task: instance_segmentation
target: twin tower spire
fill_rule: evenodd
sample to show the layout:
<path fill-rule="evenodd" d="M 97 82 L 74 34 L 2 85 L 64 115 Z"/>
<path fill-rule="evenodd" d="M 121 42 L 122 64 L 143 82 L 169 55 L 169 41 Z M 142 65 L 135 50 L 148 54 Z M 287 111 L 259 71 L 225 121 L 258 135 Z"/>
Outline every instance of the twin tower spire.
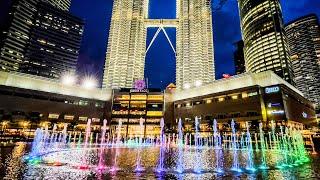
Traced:
<path fill-rule="evenodd" d="M 162 30 L 165 34 L 176 55 L 176 84 L 178 89 L 186 89 L 208 83 L 212 82 L 215 78 L 214 73 L 214 68 L 212 20 L 211 0 L 176 0 L 176 19 L 149 19 L 148 13 L 149 5 L 149 0 L 114 0 L 107 52 L 103 82 L 103 88 L 131 88 L 136 80 L 144 79 L 145 60 L 147 51 L 151 46 L 146 44 L 147 34 L 147 28 L 154 27 L 159 28 L 157 34 Z M 176 50 L 165 31 L 165 27 L 172 27 L 176 28 Z M 154 37 L 156 39 L 157 33 Z"/>

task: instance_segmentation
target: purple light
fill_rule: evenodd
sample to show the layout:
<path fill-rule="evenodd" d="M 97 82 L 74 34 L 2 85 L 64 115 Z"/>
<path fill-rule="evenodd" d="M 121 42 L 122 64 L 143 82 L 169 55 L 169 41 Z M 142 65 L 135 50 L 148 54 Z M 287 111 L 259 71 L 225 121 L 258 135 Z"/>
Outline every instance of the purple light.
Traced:
<path fill-rule="evenodd" d="M 136 82 L 135 80 L 134 87 L 134 88 L 138 90 L 142 90 L 146 88 L 146 85 L 144 80 L 137 80 Z"/>

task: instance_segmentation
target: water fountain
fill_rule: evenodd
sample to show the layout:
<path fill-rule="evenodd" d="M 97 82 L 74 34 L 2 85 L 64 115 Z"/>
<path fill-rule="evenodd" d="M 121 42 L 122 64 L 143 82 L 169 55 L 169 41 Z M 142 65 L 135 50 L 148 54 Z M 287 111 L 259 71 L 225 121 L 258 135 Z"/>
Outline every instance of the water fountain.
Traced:
<path fill-rule="evenodd" d="M 241 172 L 241 169 L 239 168 L 238 153 L 238 142 L 236 134 L 235 124 L 234 120 L 231 121 L 232 135 L 232 147 L 233 161 L 231 170 L 239 172 Z"/>
<path fill-rule="evenodd" d="M 262 153 L 261 158 L 261 160 L 262 162 L 260 167 L 258 168 L 262 169 L 266 169 L 268 168 L 266 162 L 266 149 L 265 142 L 264 133 L 262 127 L 263 129 L 263 125 L 261 122 L 259 125 L 260 139 L 261 155 Z"/>
<path fill-rule="evenodd" d="M 165 119 L 161 118 L 160 123 L 161 130 L 160 131 L 160 148 L 159 161 L 157 169 L 157 172 L 163 172 L 164 170 L 164 154 L 165 146 L 164 148 L 165 144 L 164 146 L 165 141 L 164 130 L 164 120 Z"/>
<path fill-rule="evenodd" d="M 141 165 L 141 154 L 142 142 L 143 138 L 144 126 L 144 119 L 142 118 L 140 118 L 140 133 L 139 137 L 138 150 L 136 161 L 137 162 L 136 165 L 135 171 L 138 172 L 140 172 L 144 170 L 142 166 Z"/>
<path fill-rule="evenodd" d="M 183 173 L 183 138 L 182 121 L 180 117 L 178 124 L 178 159 L 176 171 L 179 173 Z"/>
<path fill-rule="evenodd" d="M 117 161 L 119 154 L 119 149 L 118 147 L 121 143 L 121 136 L 122 124 L 122 120 L 119 120 L 118 126 L 117 129 L 117 137 L 115 145 L 116 146 L 115 151 L 114 158 L 114 162 L 113 166 L 110 171 L 113 172 L 119 171 L 117 170 L 119 169 L 117 163 L 118 165 Z M 114 138 L 113 136 L 112 146 L 114 146 Z"/>
<path fill-rule="evenodd" d="M 164 119 L 160 119 L 160 136 L 144 136 L 144 119 L 140 119 L 139 132 L 135 135 L 130 136 L 127 138 L 121 138 L 122 124 L 121 119 L 114 134 L 106 134 L 107 126 L 107 120 L 103 120 L 103 125 L 101 129 L 101 133 L 95 133 L 91 132 L 91 121 L 88 120 L 83 142 L 82 139 L 82 133 L 73 133 L 74 139 L 66 142 L 66 137 L 72 135 L 66 133 L 66 127 L 59 133 L 55 127 L 53 131 L 37 129 L 33 143 L 31 152 L 25 159 L 31 164 L 39 164 L 43 163 L 49 166 L 64 166 L 67 168 L 74 168 L 85 171 L 92 171 L 96 170 L 100 173 L 116 173 L 119 171 L 132 171 L 138 173 L 142 173 L 155 171 L 160 175 L 167 172 L 180 174 L 191 173 L 201 174 L 204 172 L 217 172 L 221 174 L 230 172 L 243 173 L 260 171 L 264 171 L 270 169 L 277 169 L 292 168 L 309 162 L 309 158 L 308 153 L 305 148 L 301 130 L 293 128 L 280 127 L 280 133 L 276 132 L 275 124 L 272 121 L 271 132 L 265 131 L 261 122 L 258 133 L 251 133 L 249 123 L 247 123 L 245 131 L 241 132 L 241 129 L 237 129 L 235 120 L 231 120 L 231 133 L 219 130 L 217 121 L 213 120 L 213 129 L 209 136 L 201 136 L 200 127 L 200 118 L 195 117 L 195 133 L 183 134 L 183 122 L 181 118 L 178 121 L 177 135 L 165 133 Z M 130 154 L 136 154 L 132 170 L 123 167 L 123 162 L 117 160 L 121 156 L 125 156 Z M 63 144 L 63 146 L 54 146 L 50 144 Z M 97 143 L 91 145 L 94 138 Z M 110 157 L 114 160 L 105 160 Z M 252 148 L 255 142 L 256 147 Z M 96 160 L 89 160 L 94 157 Z M 152 158 L 148 156 L 154 154 Z"/>
<path fill-rule="evenodd" d="M 249 129 L 249 124 L 250 123 L 246 122 L 247 132 L 247 145 L 248 143 L 247 148 L 247 164 L 246 169 L 251 171 L 255 171 L 256 170 L 254 166 L 253 157 L 253 151 L 252 142 L 251 135 Z"/>
<path fill-rule="evenodd" d="M 104 154 L 105 146 L 105 138 L 107 127 L 107 120 L 104 120 L 103 123 L 103 125 L 101 129 L 102 132 L 101 133 L 100 151 L 99 157 L 99 161 L 98 170 L 104 170 L 105 168 L 105 158 Z"/>
<path fill-rule="evenodd" d="M 196 161 L 194 171 L 197 173 L 201 173 L 202 169 L 201 167 L 201 163 L 200 158 L 201 160 L 200 153 L 200 141 L 199 126 L 199 124 L 200 126 L 198 117 L 195 117 L 195 134 L 194 138 L 195 144 L 195 163 Z"/>
<path fill-rule="evenodd" d="M 87 169 L 90 167 L 87 164 L 87 154 L 88 142 L 91 135 L 91 119 L 88 119 L 88 120 L 86 128 L 86 132 L 84 144 L 83 148 L 82 163 L 80 166 L 77 167 L 80 169 Z"/>
<path fill-rule="evenodd" d="M 222 173 L 223 171 L 221 167 L 223 167 L 222 160 L 223 157 L 221 144 L 221 138 L 219 133 L 218 132 L 217 124 L 217 120 L 214 120 L 213 129 L 214 145 L 215 154 L 216 156 L 215 155 L 216 161 L 216 167 L 215 167 L 217 172 Z"/>

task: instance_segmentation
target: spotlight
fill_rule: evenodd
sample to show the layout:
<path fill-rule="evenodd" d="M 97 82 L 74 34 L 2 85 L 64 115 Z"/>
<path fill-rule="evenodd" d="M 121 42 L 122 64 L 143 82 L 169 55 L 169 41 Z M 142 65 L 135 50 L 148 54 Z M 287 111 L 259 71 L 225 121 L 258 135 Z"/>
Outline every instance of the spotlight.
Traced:
<path fill-rule="evenodd" d="M 97 87 L 97 80 L 93 77 L 87 77 L 83 80 L 82 84 L 82 88 L 83 87 L 87 89 L 93 89 Z"/>
<path fill-rule="evenodd" d="M 74 85 L 76 82 L 76 77 L 71 73 L 66 73 L 62 75 L 61 80 L 62 84 L 67 85 Z"/>

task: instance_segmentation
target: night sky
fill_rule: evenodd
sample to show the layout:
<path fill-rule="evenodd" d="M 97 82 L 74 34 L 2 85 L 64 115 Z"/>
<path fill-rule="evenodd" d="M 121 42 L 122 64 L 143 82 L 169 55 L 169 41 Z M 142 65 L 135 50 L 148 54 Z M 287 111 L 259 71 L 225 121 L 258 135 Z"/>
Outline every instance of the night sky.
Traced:
<path fill-rule="evenodd" d="M 71 13 L 85 20 L 85 28 L 84 35 L 79 57 L 78 72 L 80 76 L 87 75 L 92 75 L 101 81 L 103 74 L 107 43 L 108 39 L 109 25 L 111 18 L 112 6 L 113 0 L 96 0 L 92 1 L 86 0 L 73 0 L 71 8 Z M 214 11 L 213 16 L 214 42 L 215 62 L 216 78 L 219 79 L 225 73 L 234 74 L 233 52 L 234 48 L 233 44 L 241 39 L 241 35 L 237 1 L 235 0 L 227 0 L 226 4 L 218 11 Z M 159 88 L 163 88 L 171 82 L 175 82 L 175 57 L 163 33 L 161 33 L 149 51 L 146 58 L 146 64 L 145 77 L 148 79 L 150 87 Z M 320 17 L 320 5 L 319 0 L 282 0 L 282 6 L 284 18 L 286 23 L 306 14 L 315 13 Z M 149 12 L 150 18 L 175 18 L 175 0 L 150 0 L 150 10 Z M 148 29 L 147 46 L 157 29 L 154 28 Z M 166 29 L 172 41 L 175 42 L 175 29 Z M 214 0 L 215 5 L 219 0 Z"/>

